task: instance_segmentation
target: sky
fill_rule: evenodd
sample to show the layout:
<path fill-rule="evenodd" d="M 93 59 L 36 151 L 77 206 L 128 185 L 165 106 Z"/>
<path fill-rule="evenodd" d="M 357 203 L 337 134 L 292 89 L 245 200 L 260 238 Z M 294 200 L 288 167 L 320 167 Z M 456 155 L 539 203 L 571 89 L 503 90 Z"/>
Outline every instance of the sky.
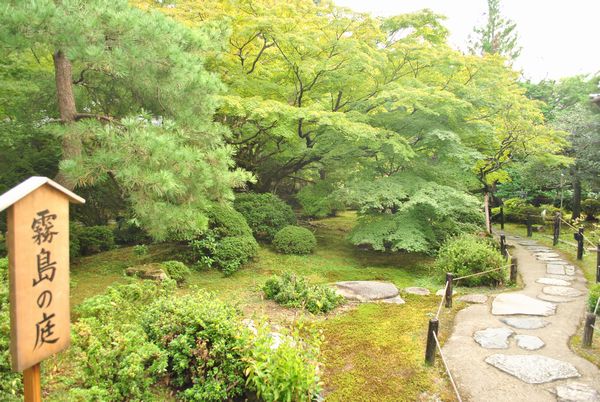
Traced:
<path fill-rule="evenodd" d="M 596 73 L 600 71 L 600 12 L 600 0 L 501 0 L 501 12 L 504 17 L 512 20 L 516 23 L 519 36 L 519 44 L 522 48 L 521 56 L 514 63 L 514 69 L 523 72 L 524 77 L 537 81 L 544 79 L 557 79 L 578 74 Z M 337 5 L 348 7 L 356 11 L 369 12 L 376 16 L 389 16 L 428 8 L 447 17 L 443 24 L 450 30 L 449 42 L 455 48 L 466 51 L 469 36 L 473 31 L 473 27 L 482 25 L 486 22 L 487 0 L 334 0 Z"/>

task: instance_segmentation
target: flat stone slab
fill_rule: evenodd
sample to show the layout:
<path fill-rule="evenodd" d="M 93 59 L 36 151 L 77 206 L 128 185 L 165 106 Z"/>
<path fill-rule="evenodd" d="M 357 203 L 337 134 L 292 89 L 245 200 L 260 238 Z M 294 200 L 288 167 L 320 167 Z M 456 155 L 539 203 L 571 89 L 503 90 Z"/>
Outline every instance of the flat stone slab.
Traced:
<path fill-rule="evenodd" d="M 577 382 L 570 382 L 563 385 L 558 385 L 555 390 L 556 397 L 558 402 L 600 402 L 600 393 L 589 385 Z"/>
<path fill-rule="evenodd" d="M 536 296 L 541 300 L 542 300 L 555 303 L 561 303 L 570 302 L 574 300 L 573 298 L 561 296 L 549 295 L 542 293 Z"/>
<path fill-rule="evenodd" d="M 505 327 L 498 328 L 488 328 L 484 330 L 476 331 L 473 335 L 474 340 L 481 346 L 488 349 L 507 349 L 509 346 L 509 337 L 515 332 L 510 329 Z"/>
<path fill-rule="evenodd" d="M 571 281 L 575 278 L 572 277 L 574 276 L 566 275 L 548 274 L 547 277 L 551 278 L 564 280 L 567 281 Z"/>
<path fill-rule="evenodd" d="M 531 240 L 521 240 L 517 242 L 519 245 L 526 246 L 535 246 L 539 244 L 535 241 Z"/>
<path fill-rule="evenodd" d="M 338 282 L 334 285 L 338 293 L 349 300 L 364 302 L 395 298 L 400 293 L 394 284 L 388 282 L 370 281 L 346 281 L 344 282 Z"/>
<path fill-rule="evenodd" d="M 545 284 L 543 285 L 562 286 L 570 286 L 571 284 L 572 283 L 565 280 L 552 278 L 550 278 L 543 277 L 536 280 L 536 283 Z"/>
<path fill-rule="evenodd" d="M 549 274 L 558 275 L 566 275 L 564 265 L 554 264 L 547 264 L 546 272 Z"/>
<path fill-rule="evenodd" d="M 549 252 L 553 251 L 549 248 L 541 246 L 526 246 L 525 248 L 530 251 L 537 252 L 537 253 L 544 252 Z"/>
<path fill-rule="evenodd" d="M 378 302 L 384 303 L 395 304 L 405 304 L 405 302 L 400 296 L 396 296 L 392 298 L 378 300 Z"/>
<path fill-rule="evenodd" d="M 514 355 L 494 354 L 485 359 L 486 362 L 502 371 L 514 376 L 524 382 L 531 384 L 539 384 L 567 378 L 579 377 L 580 375 L 576 368 L 570 363 L 539 355 Z"/>
<path fill-rule="evenodd" d="M 544 251 L 543 252 L 539 252 L 535 254 L 536 256 L 541 257 L 557 258 L 561 256 L 557 253 L 552 252 L 548 251 L 549 252 Z"/>
<path fill-rule="evenodd" d="M 523 315 L 546 316 L 554 315 L 556 312 L 556 305 L 521 294 L 515 293 L 507 293 L 496 296 L 492 304 L 492 315 Z"/>
<path fill-rule="evenodd" d="M 575 275 L 575 271 L 576 271 L 575 267 L 571 265 L 566 265 L 565 267 L 565 271 L 566 275 Z"/>
<path fill-rule="evenodd" d="M 515 338 L 518 347 L 528 350 L 537 350 L 546 345 L 539 337 L 530 335 L 516 335 Z"/>
<path fill-rule="evenodd" d="M 547 262 L 559 262 L 564 261 L 559 257 L 551 257 L 543 255 L 541 256 L 539 255 L 535 257 L 538 261 Z"/>
<path fill-rule="evenodd" d="M 409 294 L 425 296 L 430 295 L 431 291 L 430 293 L 429 289 L 420 287 L 407 287 L 409 288 L 405 288 L 404 291 L 405 292 Z"/>
<path fill-rule="evenodd" d="M 543 328 L 551 323 L 539 317 L 505 317 L 500 319 L 500 321 L 508 325 L 518 329 L 536 329 Z"/>
<path fill-rule="evenodd" d="M 485 295 L 481 294 L 469 294 L 467 295 L 462 296 L 457 300 L 463 302 L 477 304 L 485 304 L 489 298 Z"/>
<path fill-rule="evenodd" d="M 548 295 L 568 297 L 577 297 L 582 295 L 582 292 L 576 289 L 571 287 L 557 286 L 547 286 L 542 289 L 542 292 Z"/>

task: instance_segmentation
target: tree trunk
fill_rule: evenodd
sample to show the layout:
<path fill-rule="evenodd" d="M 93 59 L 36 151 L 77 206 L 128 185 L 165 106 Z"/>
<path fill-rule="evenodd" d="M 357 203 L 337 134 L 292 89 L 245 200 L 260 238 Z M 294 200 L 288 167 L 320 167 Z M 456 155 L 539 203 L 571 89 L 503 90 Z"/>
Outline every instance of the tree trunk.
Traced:
<path fill-rule="evenodd" d="M 485 215 L 486 231 L 489 234 L 493 233 L 492 232 L 490 216 L 489 193 L 487 189 L 486 189 L 484 193 L 484 211 Z"/>
<path fill-rule="evenodd" d="M 68 124 L 76 121 L 77 113 L 72 82 L 72 70 L 70 62 L 63 51 L 59 50 L 54 53 L 53 57 L 55 70 L 55 79 L 59 113 L 63 124 Z M 83 146 L 81 140 L 78 136 L 70 134 L 65 134 L 62 139 L 62 160 L 74 159 L 81 155 Z M 58 182 L 69 189 L 73 189 L 75 183 L 70 183 L 60 170 L 55 179 Z"/>
<path fill-rule="evenodd" d="M 573 178 L 573 188 L 572 211 L 572 219 L 578 219 L 581 214 L 581 191 L 582 191 L 580 178 L 575 174 Z"/>

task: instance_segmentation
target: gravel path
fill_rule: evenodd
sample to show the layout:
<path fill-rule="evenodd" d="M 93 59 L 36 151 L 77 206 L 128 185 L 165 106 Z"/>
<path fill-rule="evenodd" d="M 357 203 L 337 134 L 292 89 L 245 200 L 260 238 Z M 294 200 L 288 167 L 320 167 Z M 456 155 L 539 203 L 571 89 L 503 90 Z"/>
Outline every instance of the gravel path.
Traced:
<path fill-rule="evenodd" d="M 585 304 L 587 297 L 587 290 L 582 273 L 570 265 L 555 251 L 537 244 L 531 240 L 507 236 L 510 245 L 514 245 L 510 252 L 518 258 L 520 275 L 525 287 L 520 291 L 500 293 L 483 304 L 471 305 L 458 313 L 453 332 L 442 349 L 454 376 L 463 400 L 492 402 L 499 401 L 600 401 L 600 369 L 571 351 L 568 345 L 569 338 L 576 332 L 585 314 Z"/>

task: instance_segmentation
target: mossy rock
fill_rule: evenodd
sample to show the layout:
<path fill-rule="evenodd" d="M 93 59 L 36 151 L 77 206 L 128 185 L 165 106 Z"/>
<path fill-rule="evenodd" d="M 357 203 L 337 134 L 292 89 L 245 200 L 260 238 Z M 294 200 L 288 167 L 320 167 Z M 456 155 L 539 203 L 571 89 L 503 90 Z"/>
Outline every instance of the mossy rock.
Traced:
<path fill-rule="evenodd" d="M 127 276 L 134 276 L 143 279 L 148 279 L 158 281 L 163 281 L 169 278 L 165 271 L 161 268 L 160 264 L 145 264 L 126 268 L 125 272 Z"/>

